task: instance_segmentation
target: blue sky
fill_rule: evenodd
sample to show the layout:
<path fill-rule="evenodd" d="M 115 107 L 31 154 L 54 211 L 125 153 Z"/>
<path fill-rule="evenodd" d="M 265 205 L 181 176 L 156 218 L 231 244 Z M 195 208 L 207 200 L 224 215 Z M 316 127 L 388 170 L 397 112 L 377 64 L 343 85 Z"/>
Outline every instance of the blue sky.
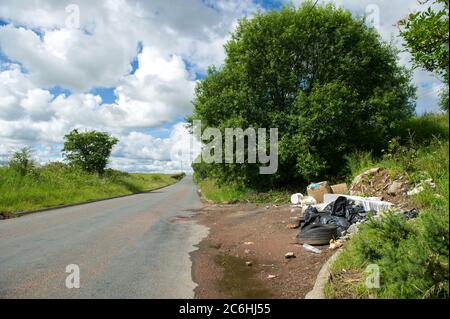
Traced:
<path fill-rule="evenodd" d="M 224 58 L 223 44 L 227 41 L 239 18 L 249 17 L 258 10 L 279 9 L 286 1 L 276 0 L 213 0 L 93 1 L 86 0 L 56 1 L 37 0 L 31 3 L 27 1 L 2 1 L 0 15 L 0 162 L 5 160 L 13 149 L 31 145 L 40 161 L 59 160 L 63 135 L 74 128 L 104 130 L 118 136 L 121 141 L 113 154 L 112 167 L 126 170 L 171 172 L 179 169 L 181 159 L 187 168 L 192 154 L 190 137 L 183 125 L 184 119 L 191 111 L 195 83 L 203 77 L 209 65 L 220 65 Z M 416 0 L 395 1 L 379 0 L 335 0 L 336 4 L 349 9 L 355 16 L 364 14 L 370 4 L 375 4 L 379 12 L 379 31 L 384 40 L 394 39 L 396 47 L 402 46 L 394 23 L 419 7 Z M 414 81 L 418 88 L 417 113 L 437 111 L 437 97 L 441 81 L 426 72 L 417 69 L 414 74 Z M 408 53 L 401 53 L 400 64 L 410 65 Z"/>

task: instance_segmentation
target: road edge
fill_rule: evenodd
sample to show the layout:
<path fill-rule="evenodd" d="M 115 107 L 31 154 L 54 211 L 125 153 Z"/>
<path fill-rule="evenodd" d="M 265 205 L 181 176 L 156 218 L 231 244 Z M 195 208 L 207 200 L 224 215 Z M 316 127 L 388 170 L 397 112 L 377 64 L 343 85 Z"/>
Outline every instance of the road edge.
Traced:
<path fill-rule="evenodd" d="M 318 274 L 314 285 L 313 289 L 306 294 L 304 299 L 326 299 L 324 291 L 325 284 L 330 280 L 331 273 L 329 269 L 331 265 L 337 258 L 343 250 L 342 247 L 329 257 L 329 259 L 323 265 Z"/>
<path fill-rule="evenodd" d="M 28 215 L 37 213 L 66 208 L 79 206 L 103 201 L 121 198 L 127 197 L 135 195 L 151 193 L 151 192 L 165 188 L 176 184 L 182 181 L 185 177 L 171 184 L 155 188 L 151 190 L 140 192 L 130 194 L 118 195 L 117 196 L 95 199 L 78 203 L 68 204 L 50 207 L 27 211 L 17 212 L 9 214 L 7 218 L 1 218 L 0 214 L 0 221 L 3 220 L 18 218 Z"/>

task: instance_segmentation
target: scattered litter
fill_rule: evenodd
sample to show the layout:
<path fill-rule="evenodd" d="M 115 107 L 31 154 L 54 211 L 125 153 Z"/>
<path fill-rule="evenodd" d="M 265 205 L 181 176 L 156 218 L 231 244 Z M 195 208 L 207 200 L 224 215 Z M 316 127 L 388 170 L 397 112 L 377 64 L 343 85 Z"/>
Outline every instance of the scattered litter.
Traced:
<path fill-rule="evenodd" d="M 407 212 L 404 212 L 405 217 L 408 219 L 412 219 L 418 217 L 419 213 L 419 211 L 415 208 Z"/>
<path fill-rule="evenodd" d="M 244 242 L 244 245 L 252 245 L 255 243 L 250 241 L 248 242 Z"/>
<path fill-rule="evenodd" d="M 330 239 L 337 238 L 337 226 L 330 224 L 326 225 L 317 223 L 318 224 L 313 223 L 301 228 L 301 230 L 297 236 L 298 243 L 302 244 L 319 245 L 325 245 L 329 244 Z"/>
<path fill-rule="evenodd" d="M 342 183 L 340 184 L 332 185 L 331 187 L 332 193 L 337 194 L 348 194 L 349 192 L 349 191 L 348 187 L 346 183 Z"/>
<path fill-rule="evenodd" d="M 285 258 L 287 259 L 296 258 L 295 254 L 293 252 L 289 252 L 285 254 Z"/>
<path fill-rule="evenodd" d="M 324 194 L 331 193 L 332 191 L 330 186 L 329 186 L 327 181 L 322 181 L 324 182 L 315 183 L 311 183 L 307 188 L 307 192 L 309 196 L 313 197 L 316 201 L 318 203 L 322 203 L 324 198 Z"/>
<path fill-rule="evenodd" d="M 276 265 L 272 264 L 262 264 L 259 266 L 266 267 L 273 267 Z"/>
<path fill-rule="evenodd" d="M 393 203 L 382 201 L 376 197 L 370 197 L 352 196 L 340 194 L 325 194 L 324 199 L 324 203 L 331 203 L 336 201 L 340 197 L 344 197 L 350 200 L 354 201 L 354 204 L 363 206 L 364 210 L 369 211 L 375 211 L 378 213 L 391 209 L 393 207 Z"/>
<path fill-rule="evenodd" d="M 314 197 L 310 196 L 304 196 L 304 195 L 300 193 L 296 193 L 292 195 L 291 196 L 291 203 L 295 205 L 300 205 L 302 208 L 302 206 L 313 205 L 317 203 L 316 199 Z"/>
<path fill-rule="evenodd" d="M 407 192 L 408 197 L 409 196 L 412 196 L 420 193 L 424 191 L 425 190 L 424 185 L 426 185 L 433 189 L 437 188 L 436 187 L 436 185 L 431 178 L 424 180 L 417 184 L 414 188 Z"/>
<path fill-rule="evenodd" d="M 251 251 L 249 249 L 245 249 L 244 252 L 246 254 L 250 254 Z"/>
<path fill-rule="evenodd" d="M 407 195 L 410 196 L 416 195 L 424 191 L 424 187 L 422 186 L 417 186 L 415 187 L 411 190 L 407 192 Z"/>
<path fill-rule="evenodd" d="M 303 194 L 299 193 L 294 193 L 296 194 L 292 194 L 290 200 L 292 204 L 299 204 L 299 203 L 301 199 L 302 197 L 303 199 Z"/>
<path fill-rule="evenodd" d="M 254 264 L 250 261 L 246 261 L 245 265 L 246 263 L 246 266 L 251 266 Z"/>
<path fill-rule="evenodd" d="M 270 273 L 267 277 L 267 279 L 273 279 L 277 277 L 276 275 L 270 275 Z"/>
<path fill-rule="evenodd" d="M 305 248 L 307 250 L 318 254 L 321 253 L 321 250 L 314 247 L 308 244 L 303 244 L 303 248 Z"/>
<path fill-rule="evenodd" d="M 288 224 L 287 227 L 289 229 L 295 229 L 299 228 L 299 224 Z"/>
<path fill-rule="evenodd" d="M 332 250 L 342 247 L 343 243 L 341 240 L 336 240 L 332 239 L 331 238 L 330 243 L 329 249 Z"/>

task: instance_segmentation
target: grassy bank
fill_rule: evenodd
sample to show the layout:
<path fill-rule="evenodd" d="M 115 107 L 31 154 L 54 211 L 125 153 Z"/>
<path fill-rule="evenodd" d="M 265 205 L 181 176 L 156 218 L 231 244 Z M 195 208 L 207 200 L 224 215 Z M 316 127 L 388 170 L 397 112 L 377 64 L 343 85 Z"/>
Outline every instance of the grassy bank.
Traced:
<path fill-rule="evenodd" d="M 254 203 L 287 203 L 289 200 L 291 192 L 287 190 L 274 190 L 262 193 L 234 184 L 218 185 L 214 179 L 208 178 L 202 180 L 196 179 L 195 180 L 200 190 L 203 197 L 208 200 L 219 203 L 251 202 Z"/>
<path fill-rule="evenodd" d="M 0 211 L 3 215 L 12 214 L 16 212 L 33 210 L 61 205 L 80 203 L 92 200 L 136 193 L 147 191 L 174 183 L 184 175 L 178 174 L 130 174 L 113 170 L 107 170 L 104 176 L 86 173 L 81 170 L 69 167 L 59 163 L 53 163 L 34 169 L 24 177 L 14 170 L 7 167 L 0 167 Z"/>
<path fill-rule="evenodd" d="M 380 167 L 389 169 L 392 175 L 401 174 L 408 178 L 410 182 L 417 182 L 431 177 L 437 188 L 426 187 L 424 191 L 410 198 L 412 204 L 420 210 L 419 218 L 408 221 L 401 215 L 388 214 L 383 219 L 369 221 L 361 226 L 360 230 L 345 247 L 343 252 L 331 267 L 332 279 L 324 291 L 328 298 L 448 298 L 449 226 L 448 180 L 449 168 L 448 120 L 448 116 L 427 116 L 410 120 L 404 132 L 409 132 L 396 141 L 390 151 L 380 159 L 374 159 L 368 154 L 359 154 L 350 161 L 352 175 L 358 174 L 369 167 Z M 365 272 L 369 264 L 377 264 L 380 270 L 380 287 L 369 289 L 365 283 L 370 272 Z"/>

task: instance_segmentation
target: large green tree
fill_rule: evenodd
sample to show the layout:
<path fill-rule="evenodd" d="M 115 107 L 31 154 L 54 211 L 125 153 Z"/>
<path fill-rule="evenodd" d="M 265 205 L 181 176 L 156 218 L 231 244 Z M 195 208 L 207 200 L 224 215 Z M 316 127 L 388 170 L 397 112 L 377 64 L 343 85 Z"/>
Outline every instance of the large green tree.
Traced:
<path fill-rule="evenodd" d="M 226 57 L 224 65 L 220 68 L 211 67 L 203 80 L 198 83 L 194 102 L 194 112 L 188 121 L 201 120 L 203 126 L 223 128 L 230 127 L 279 128 L 279 168 L 276 174 L 265 176 L 258 174 L 258 164 L 213 164 L 203 165 L 202 170 L 222 181 L 231 180 L 240 180 L 247 185 L 262 187 L 283 183 L 300 183 L 304 181 L 338 174 L 345 167 L 345 155 L 359 149 L 379 151 L 385 146 L 391 131 L 401 120 L 411 115 L 413 111 L 414 88 L 410 84 L 410 73 L 397 64 L 397 53 L 390 44 L 382 42 L 377 32 L 364 24 L 363 19 L 354 19 L 349 11 L 337 8 L 332 5 L 316 6 L 311 2 L 305 2 L 300 7 L 287 6 L 278 11 L 257 14 L 251 19 L 241 20 L 230 41 L 225 45 Z"/>
<path fill-rule="evenodd" d="M 449 0 L 422 0 L 422 5 L 429 4 L 428 9 L 412 13 L 406 18 L 400 21 L 401 35 L 405 41 L 405 47 L 412 55 L 412 60 L 415 67 L 419 67 L 436 74 L 440 76 L 446 85 L 441 95 L 441 108 L 448 110 L 449 106 L 448 96 L 449 72 Z"/>
<path fill-rule="evenodd" d="M 66 161 L 73 165 L 77 166 L 88 172 L 94 172 L 102 175 L 107 164 L 112 151 L 113 146 L 118 143 L 118 139 L 109 135 L 108 133 L 94 131 L 80 132 L 76 129 L 65 135 L 65 139 L 63 151 L 63 155 Z"/>

